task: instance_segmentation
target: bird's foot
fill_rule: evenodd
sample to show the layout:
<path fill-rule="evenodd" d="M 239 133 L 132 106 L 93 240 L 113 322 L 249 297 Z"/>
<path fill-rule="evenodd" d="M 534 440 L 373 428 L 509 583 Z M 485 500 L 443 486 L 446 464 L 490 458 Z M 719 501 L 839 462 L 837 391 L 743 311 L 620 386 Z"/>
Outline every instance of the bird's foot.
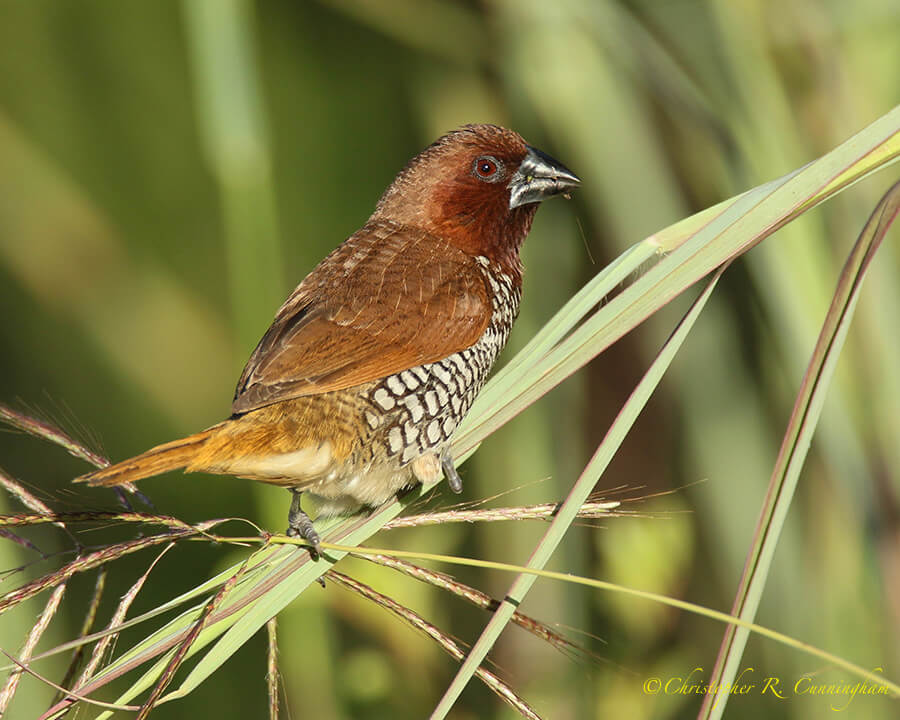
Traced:
<path fill-rule="evenodd" d="M 309 549 L 310 555 L 313 560 L 318 560 L 320 553 L 320 545 L 321 541 L 312 521 L 306 513 L 302 510 L 300 502 L 302 492 L 291 490 L 293 496 L 288 518 L 288 528 L 286 534 L 291 537 L 300 537 L 309 543 Z"/>
<path fill-rule="evenodd" d="M 462 481 L 449 451 L 441 457 L 442 468 L 449 487 L 453 493 L 458 494 L 462 493 Z"/>

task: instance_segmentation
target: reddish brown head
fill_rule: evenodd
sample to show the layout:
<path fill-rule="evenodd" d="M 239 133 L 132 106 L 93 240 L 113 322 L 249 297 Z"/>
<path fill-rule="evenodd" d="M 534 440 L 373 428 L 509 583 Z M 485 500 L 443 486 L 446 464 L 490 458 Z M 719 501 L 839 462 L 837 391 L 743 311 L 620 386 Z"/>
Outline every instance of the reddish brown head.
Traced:
<path fill-rule="evenodd" d="M 493 125 L 468 125 L 443 136 L 413 159 L 385 192 L 378 204 L 372 220 L 385 219 L 417 227 L 444 238 L 470 255 L 483 255 L 512 269 L 518 267 L 518 251 L 529 230 L 539 202 L 549 196 L 566 192 L 578 184 L 580 180 L 559 162 L 527 144 L 518 133 Z"/>

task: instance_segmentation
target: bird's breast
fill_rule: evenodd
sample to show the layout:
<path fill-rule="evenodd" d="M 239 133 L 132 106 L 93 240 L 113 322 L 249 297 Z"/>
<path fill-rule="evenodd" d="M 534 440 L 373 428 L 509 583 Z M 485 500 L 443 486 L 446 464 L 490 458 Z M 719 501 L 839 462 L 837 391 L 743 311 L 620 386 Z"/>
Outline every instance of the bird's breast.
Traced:
<path fill-rule="evenodd" d="M 446 447 L 483 386 L 498 356 L 505 344 L 519 308 L 520 288 L 512 277 L 485 258 L 478 257 L 478 266 L 491 290 L 492 311 L 491 320 L 479 340 L 470 347 L 439 360 L 395 373 L 375 382 L 365 392 L 365 398 L 370 405 L 365 414 L 366 421 L 383 447 L 386 456 L 405 466 L 421 455 Z"/>

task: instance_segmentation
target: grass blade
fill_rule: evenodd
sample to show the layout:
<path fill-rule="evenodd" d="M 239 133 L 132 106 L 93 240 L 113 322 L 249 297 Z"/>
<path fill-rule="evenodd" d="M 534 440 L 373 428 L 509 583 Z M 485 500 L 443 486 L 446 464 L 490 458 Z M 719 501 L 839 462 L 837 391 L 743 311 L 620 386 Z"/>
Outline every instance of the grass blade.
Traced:
<path fill-rule="evenodd" d="M 845 265 L 799 392 L 770 481 L 765 503 L 761 510 L 754 542 L 746 561 L 732 613 L 743 620 L 752 622 L 759 606 L 771 563 L 824 402 L 829 385 L 849 328 L 865 274 L 888 229 L 900 210 L 900 181 L 885 194 L 860 235 Z M 743 627 L 728 626 L 710 680 L 710 687 L 729 687 L 737 672 L 749 632 Z M 729 696 L 726 692 L 709 694 L 705 697 L 698 718 L 721 718 Z"/>
<path fill-rule="evenodd" d="M 597 481 L 614 456 L 697 319 L 723 271 L 724 266 L 714 276 L 679 324 L 625 404 L 540 542 L 531 555 L 527 568 L 543 568 L 573 522 L 580 508 L 592 491 Z M 431 717 L 439 719 L 446 716 L 472 676 L 478 668 L 535 581 L 536 576 L 523 574 L 516 579 L 434 711 Z"/>
<path fill-rule="evenodd" d="M 478 397 L 457 435 L 454 444 L 460 455 L 472 449 L 484 437 L 500 427 L 714 268 L 744 252 L 790 221 L 878 168 L 900 159 L 900 111 L 898 107 L 823 157 L 795 171 L 658 232 L 642 242 L 668 253 L 644 274 L 598 311 L 530 368 L 529 375 L 540 379 L 527 384 L 519 383 L 515 392 L 499 393 L 494 389 L 511 384 L 505 367 Z M 520 368 L 509 371 L 523 376 Z"/>

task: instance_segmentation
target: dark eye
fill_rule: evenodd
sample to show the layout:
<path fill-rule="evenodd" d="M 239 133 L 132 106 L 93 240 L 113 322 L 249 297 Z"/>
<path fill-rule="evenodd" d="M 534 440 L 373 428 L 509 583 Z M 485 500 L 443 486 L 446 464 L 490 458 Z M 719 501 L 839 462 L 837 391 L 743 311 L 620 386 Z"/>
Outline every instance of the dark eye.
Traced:
<path fill-rule="evenodd" d="M 474 172 L 480 179 L 488 181 L 493 181 L 497 179 L 501 165 L 493 156 L 481 156 L 474 162 Z"/>

